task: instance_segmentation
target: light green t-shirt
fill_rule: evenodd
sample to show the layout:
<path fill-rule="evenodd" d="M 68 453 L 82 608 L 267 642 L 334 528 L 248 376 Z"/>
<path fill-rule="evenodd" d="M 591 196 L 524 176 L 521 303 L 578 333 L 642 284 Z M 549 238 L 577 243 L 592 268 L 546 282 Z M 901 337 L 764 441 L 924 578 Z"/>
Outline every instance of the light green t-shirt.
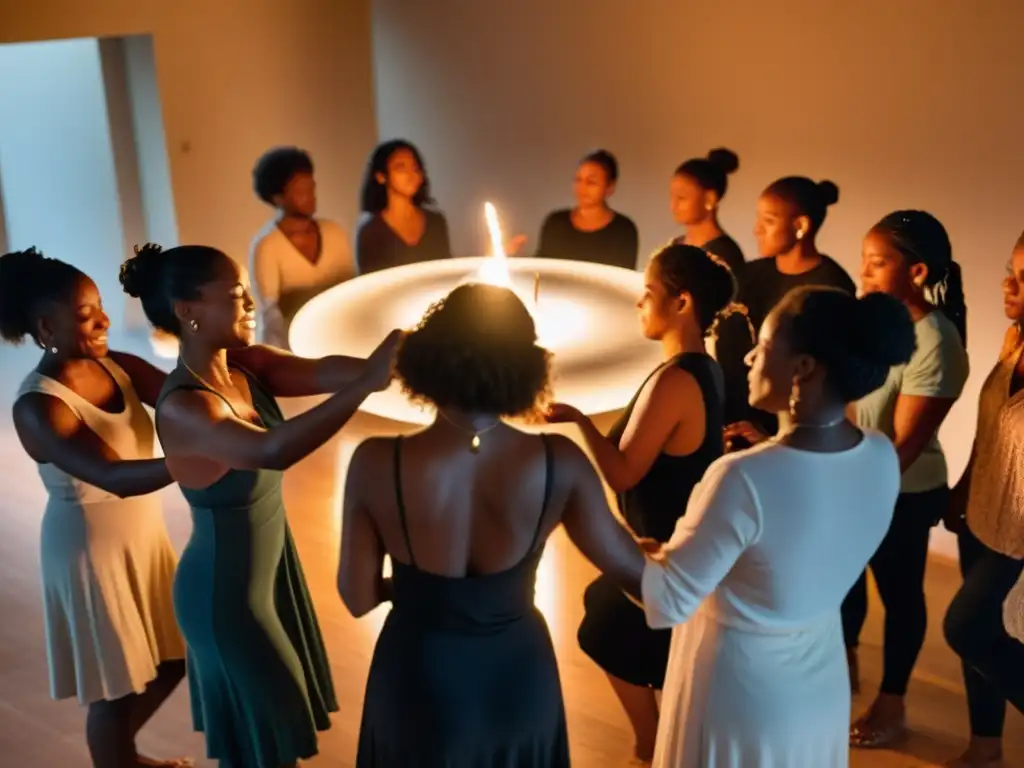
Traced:
<path fill-rule="evenodd" d="M 859 426 L 879 430 L 893 439 L 895 406 L 899 395 L 957 399 L 960 395 L 968 377 L 969 370 L 968 357 L 956 327 L 941 311 L 933 311 L 915 323 L 916 349 L 910 361 L 905 365 L 892 367 L 883 386 L 857 402 L 857 417 Z M 921 492 L 941 487 L 948 482 L 946 461 L 936 433 L 931 438 L 918 458 L 902 475 L 901 492 Z"/>

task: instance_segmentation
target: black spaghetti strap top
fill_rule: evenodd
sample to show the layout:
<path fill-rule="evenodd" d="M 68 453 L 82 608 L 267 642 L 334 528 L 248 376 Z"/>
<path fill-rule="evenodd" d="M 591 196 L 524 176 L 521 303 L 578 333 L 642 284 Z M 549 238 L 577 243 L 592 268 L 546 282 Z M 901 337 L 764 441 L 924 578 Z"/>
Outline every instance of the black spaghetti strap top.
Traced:
<path fill-rule="evenodd" d="M 406 620 L 435 629 L 467 634 L 490 633 L 535 612 L 534 599 L 536 571 L 544 547 L 538 545 L 553 486 L 553 454 L 548 436 L 542 435 L 545 453 L 546 480 L 542 504 L 530 545 L 518 563 L 510 568 L 494 573 L 450 577 L 421 570 L 417 564 L 408 525 L 401 480 L 401 438 L 396 438 L 393 459 L 396 500 L 400 523 L 410 558 L 408 565 L 392 558 L 394 591 L 393 612 L 397 620 Z"/>

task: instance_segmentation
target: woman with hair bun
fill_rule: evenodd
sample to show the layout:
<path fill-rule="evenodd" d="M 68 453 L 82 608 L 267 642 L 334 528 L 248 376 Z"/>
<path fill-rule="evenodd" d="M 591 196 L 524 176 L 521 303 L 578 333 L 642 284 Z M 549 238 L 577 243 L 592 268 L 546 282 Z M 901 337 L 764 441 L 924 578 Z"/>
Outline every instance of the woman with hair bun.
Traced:
<path fill-rule="evenodd" d="M 739 246 L 722 228 L 718 220 L 718 207 L 728 188 L 728 177 L 739 168 L 739 157 L 729 149 L 719 148 L 710 151 L 706 157 L 687 160 L 676 169 L 670 184 L 670 209 L 677 223 L 686 228 L 686 232 L 675 239 L 674 243 L 698 246 L 722 258 L 731 270 L 738 274 L 746 261 Z"/>
<path fill-rule="evenodd" d="M 674 627 L 653 766 L 657 768 L 744 768 L 763 765 L 843 768 L 848 765 L 849 685 L 839 605 L 886 534 L 899 488 L 899 461 L 891 441 L 883 434 L 859 429 L 845 418 L 846 407 L 884 383 L 891 366 L 908 362 L 914 349 L 914 330 L 906 308 L 893 298 L 877 294 L 860 299 L 838 289 L 803 287 L 791 291 L 761 324 L 758 346 L 749 354 L 750 405 L 776 414 L 781 428 L 772 440 L 715 461 L 696 487 L 671 539 L 662 547 L 651 546 L 642 584 L 643 605 L 651 628 Z"/>
<path fill-rule="evenodd" d="M 432 308 L 403 341 L 397 357 L 397 374 L 409 396 L 436 408 L 436 418 L 428 428 L 407 437 L 368 439 L 357 448 L 350 463 L 345 490 L 338 586 L 349 612 L 361 617 L 393 594 L 393 607 L 378 638 L 367 684 L 356 764 L 359 768 L 423 765 L 567 767 L 571 762 L 557 665 L 546 623 L 533 603 L 536 572 L 548 537 L 560 523 L 581 552 L 619 585 L 637 596 L 644 559 L 640 547 L 609 511 L 601 482 L 584 452 L 564 436 L 532 434 L 513 428 L 505 419 L 537 414 L 549 389 L 549 352 L 538 345 L 534 321 L 520 299 L 507 288 L 472 283 L 458 287 Z M 381 577 L 385 554 L 393 565 L 393 586 Z"/>
<path fill-rule="evenodd" d="M 745 306 L 755 332 L 775 305 L 792 289 L 803 286 L 834 287 L 855 294 L 856 288 L 851 278 L 839 264 L 818 250 L 816 237 L 825 221 L 828 208 L 838 201 L 839 190 L 831 180 L 816 182 L 806 177 L 792 176 L 776 180 L 763 191 L 757 202 L 757 216 L 754 231 L 761 258 L 748 262 L 738 276 L 739 284 L 737 302 Z M 743 362 L 752 344 L 744 324 L 728 323 L 715 350 L 724 372 L 727 390 L 726 415 L 727 423 L 749 421 L 764 434 L 774 434 L 777 428 L 774 415 L 749 408 L 747 401 L 746 371 Z M 744 439 L 747 425 L 733 427 L 730 438 L 738 441 Z"/>
<path fill-rule="evenodd" d="M 616 158 L 606 150 L 600 149 L 587 154 L 578 164 L 574 181 L 576 204 L 573 208 L 557 210 L 549 214 L 542 225 L 535 257 L 564 259 L 610 265 L 628 269 L 636 269 L 639 246 L 639 237 L 635 223 L 628 217 L 612 209 L 607 201 L 614 193 L 619 176 L 619 167 Z M 518 248 L 521 243 L 516 239 L 514 248 Z"/>
<path fill-rule="evenodd" d="M 144 405 L 154 406 L 166 375 L 138 357 L 108 349 L 108 322 L 96 284 L 76 267 L 30 249 L 0 256 L 0 338 L 14 345 L 29 337 L 44 351 L 41 360 L 21 384 L 13 407 L 14 425 L 24 450 L 36 463 L 49 497 L 41 526 L 40 560 L 51 696 L 56 699 L 75 697 L 87 708 L 86 738 L 95 768 L 135 768 L 139 765 L 187 766 L 190 760 L 157 761 L 137 755 L 135 736 L 185 677 L 185 649 L 174 615 L 171 590 L 177 558 L 169 540 L 156 491 L 172 483 L 164 459 L 154 457 L 154 429 Z"/>
<path fill-rule="evenodd" d="M 193 529 L 174 580 L 174 610 L 188 645 L 188 671 L 195 728 L 206 735 L 208 756 L 227 768 L 291 768 L 318 753 L 317 731 L 330 727 L 329 713 L 337 708 L 327 655 L 282 501 L 282 472 L 327 442 L 342 427 L 369 394 L 387 386 L 398 333 L 393 333 L 366 361 L 336 356 L 308 361 L 272 347 L 254 346 L 255 308 L 245 270 L 224 253 L 207 246 L 188 245 L 165 250 L 147 244 L 122 266 L 120 279 L 127 294 L 140 298 L 150 324 L 180 339 L 180 357 L 156 401 L 157 426 L 170 471 L 192 508 Z M 274 397 L 331 394 L 329 399 L 286 422 Z"/>
<path fill-rule="evenodd" d="M 601 434 L 591 420 L 570 405 L 554 404 L 546 415 L 550 422 L 573 422 L 579 427 L 603 477 L 618 498 L 619 510 L 635 536 L 664 543 L 669 539 L 692 491 L 711 463 L 722 455 L 723 389 L 721 370 L 705 350 L 705 340 L 733 298 L 735 282 L 727 265 L 697 246 L 674 244 L 656 253 L 645 270 L 645 290 L 637 304 L 644 336 L 661 343 L 665 361 L 648 376 L 607 436 Z M 602 575 L 587 587 L 584 599 L 586 610 L 578 635 L 581 649 L 603 669 L 634 727 L 636 759 L 651 761 L 658 727 L 657 692 L 663 687 L 671 637 L 670 631 L 649 629 L 641 607 L 627 598 L 611 577 Z"/>
<path fill-rule="evenodd" d="M 944 517 L 949 501 L 947 468 L 937 431 L 964 388 L 970 370 L 964 343 L 966 312 L 959 271 L 945 227 L 932 215 L 922 211 L 904 210 L 888 214 L 871 229 L 863 242 L 861 284 L 864 294 L 886 294 L 904 303 L 914 321 L 916 349 L 907 365 L 894 367 L 882 385 L 856 403 L 857 424 L 886 433 L 896 446 L 902 476 L 900 492 L 891 527 L 869 564 L 885 609 L 882 680 L 878 695 L 866 713 L 851 726 L 851 745 L 861 748 L 883 747 L 902 737 L 906 729 L 905 697 L 912 671 L 924 642 L 927 621 L 924 582 L 930 531 Z M 866 617 L 868 596 L 865 572 L 843 604 L 843 618 L 853 689 L 859 688 L 857 654 L 859 635 Z"/>

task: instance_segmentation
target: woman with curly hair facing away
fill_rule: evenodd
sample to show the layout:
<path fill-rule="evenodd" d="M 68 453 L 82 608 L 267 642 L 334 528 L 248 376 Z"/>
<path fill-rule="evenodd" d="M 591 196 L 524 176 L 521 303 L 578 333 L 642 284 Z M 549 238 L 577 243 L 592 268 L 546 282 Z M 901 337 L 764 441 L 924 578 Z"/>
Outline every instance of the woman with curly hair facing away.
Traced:
<path fill-rule="evenodd" d="M 447 220 L 441 212 L 433 208 L 430 183 L 421 154 L 415 146 L 401 138 L 381 143 L 372 153 L 366 168 L 361 195 L 362 218 L 356 235 L 356 260 L 358 275 L 413 263 L 451 258 L 451 250 Z"/>
<path fill-rule="evenodd" d="M 254 346 L 255 308 L 244 269 L 224 253 L 207 246 L 182 246 L 165 251 L 148 244 L 122 266 L 121 281 L 127 293 L 140 298 L 150 323 L 181 340 L 178 364 L 168 377 L 156 404 L 157 426 L 169 469 L 192 509 L 193 529 L 174 580 L 174 609 L 188 645 L 188 671 L 195 728 L 205 733 L 208 755 L 225 768 L 289 768 L 317 753 L 317 731 L 330 727 L 329 713 L 337 708 L 326 652 L 282 503 L 282 472 L 331 439 L 370 393 L 387 386 L 398 333 L 393 334 L 365 361 L 340 356 L 308 361 L 271 347 Z M 302 415 L 284 421 L 274 397 L 336 393 Z"/>
<path fill-rule="evenodd" d="M 860 430 L 845 418 L 845 408 L 883 383 L 891 367 L 908 361 L 914 349 L 914 330 L 906 308 L 889 296 L 873 294 L 859 300 L 841 290 L 803 287 L 790 292 L 762 323 L 757 346 L 750 356 L 749 403 L 777 416 L 781 428 L 773 439 L 715 461 L 695 489 L 671 539 L 647 561 L 641 592 L 648 622 L 654 628 L 674 627 L 654 762 L 657 768 L 843 767 L 848 765 L 850 693 L 839 606 L 887 531 L 899 487 L 899 461 L 890 439 L 881 433 Z"/>
<path fill-rule="evenodd" d="M 49 498 L 42 518 L 40 551 L 44 615 L 51 695 L 56 699 L 75 697 L 88 708 L 85 733 L 95 768 L 136 768 L 140 765 L 186 766 L 187 760 L 155 761 L 136 754 L 135 736 L 185 676 L 185 647 L 174 618 L 171 589 L 177 558 L 167 535 L 159 498 L 154 492 L 172 483 L 164 459 L 154 457 L 154 429 L 143 404 L 154 406 L 166 375 L 135 356 L 107 349 L 109 322 L 95 283 L 77 268 L 31 249 L 0 256 L 0 337 L 15 345 L 28 336 L 44 351 L 39 362 L 20 385 L 14 406 L 14 424 L 23 448 L 36 463 Z"/>
<path fill-rule="evenodd" d="M 327 289 L 352 277 L 355 272 L 354 259 L 347 235 L 336 223 L 316 216 L 317 202 L 313 163 L 306 151 L 293 147 L 280 147 L 269 150 L 258 161 L 253 171 L 253 188 L 259 199 L 274 208 L 275 216 L 257 235 L 252 245 L 250 257 L 255 295 L 260 312 L 259 337 L 261 342 L 289 350 L 288 329 L 296 313 L 307 301 Z"/>
<path fill-rule="evenodd" d="M 648 376 L 607 436 L 602 435 L 590 419 L 570 405 L 554 404 L 548 413 L 548 420 L 578 424 L 605 481 L 618 496 L 619 510 L 635 536 L 663 543 L 669 539 L 692 491 L 712 462 L 722 455 L 723 404 L 724 394 L 721 370 L 705 350 L 705 338 L 733 297 L 735 286 L 729 267 L 699 247 L 673 244 L 656 253 L 645 270 L 645 290 L 637 304 L 644 336 L 661 343 L 665 361 Z M 658 725 L 658 706 L 655 692 L 663 687 L 672 632 L 648 628 L 642 608 L 627 598 L 610 576 L 601 575 L 587 588 L 584 599 L 586 610 L 578 635 L 581 649 L 605 671 L 634 728 L 636 758 L 651 761 Z"/>
<path fill-rule="evenodd" d="M 376 645 L 366 691 L 356 766 L 415 766 L 564 768 L 570 764 L 563 702 L 555 656 L 545 621 L 534 605 L 535 574 L 547 539 L 560 522 L 581 552 L 622 587 L 636 594 L 644 557 L 636 542 L 611 514 L 599 478 L 583 452 L 566 437 L 525 433 L 505 423 L 504 418 L 533 413 L 549 387 L 549 353 L 538 345 L 534 322 L 524 305 L 509 289 L 472 283 L 455 289 L 404 339 L 397 357 L 397 373 L 409 395 L 437 408 L 436 420 L 421 432 L 402 438 L 373 438 L 361 444 L 353 454 L 346 484 L 338 587 L 352 615 L 363 616 L 392 594 L 393 605 Z M 382 579 L 383 556 L 391 556 L 394 588 Z"/>
<path fill-rule="evenodd" d="M 907 365 L 894 367 L 882 386 L 855 404 L 858 424 L 888 434 L 897 448 L 902 475 L 901 490 L 890 530 L 869 565 L 885 610 L 882 682 L 877 696 L 867 712 L 851 726 L 851 745 L 866 748 L 887 746 L 904 735 L 905 727 L 905 697 L 914 666 L 924 642 L 927 622 L 924 586 L 930 530 L 943 518 L 949 503 L 947 467 L 938 436 L 939 427 L 962 392 L 970 370 L 964 345 L 966 312 L 958 265 L 953 261 L 951 244 L 945 228 L 935 217 L 923 211 L 908 210 L 891 213 L 872 228 L 863 242 L 861 282 L 864 294 L 883 293 L 903 302 L 914 321 L 917 348 Z M 865 573 L 850 592 L 842 611 L 854 691 L 859 687 L 857 649 L 869 602 Z"/>
<path fill-rule="evenodd" d="M 675 239 L 674 243 L 698 246 L 720 257 L 734 273 L 738 274 L 745 264 L 743 253 L 736 241 L 723 231 L 718 219 L 718 208 L 728 188 L 728 177 L 739 168 L 739 157 L 729 149 L 718 148 L 710 151 L 706 157 L 693 158 L 684 162 L 676 170 L 670 183 L 670 206 L 674 219 L 687 230 Z"/>

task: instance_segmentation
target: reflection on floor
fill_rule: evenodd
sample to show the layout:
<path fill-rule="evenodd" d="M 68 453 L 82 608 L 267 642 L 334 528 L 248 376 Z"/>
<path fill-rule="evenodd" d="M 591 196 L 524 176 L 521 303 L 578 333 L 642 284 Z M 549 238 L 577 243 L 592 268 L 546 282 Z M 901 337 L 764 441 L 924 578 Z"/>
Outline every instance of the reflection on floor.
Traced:
<path fill-rule="evenodd" d="M 21 451 L 10 424 L 10 401 L 19 377 L 32 363 L 30 357 L 4 353 L 0 367 L 0 466 L 3 478 L 0 496 L 0 754 L 3 765 L 73 768 L 89 765 L 82 734 L 83 712 L 73 703 L 48 700 L 37 572 L 38 524 L 45 500 L 35 469 Z M 290 517 L 327 642 L 342 707 L 331 730 L 321 736 L 321 756 L 307 763 L 311 766 L 353 766 L 365 680 L 373 644 L 384 615 L 383 608 L 359 622 L 349 617 L 336 594 L 334 582 L 338 551 L 342 467 L 361 436 L 381 430 L 381 421 L 359 415 L 340 437 L 288 473 L 285 488 Z M 591 768 L 625 764 L 632 748 L 629 727 L 602 675 L 578 650 L 574 636 L 581 616 L 581 594 L 594 572 L 559 531 L 550 541 L 542 563 L 537 600 L 549 622 L 559 657 L 575 765 Z M 966 714 L 958 663 L 941 638 L 940 620 L 959 579 L 952 565 L 936 559 L 929 566 L 928 589 L 931 626 L 910 693 L 910 719 L 915 735 L 897 751 L 855 752 L 851 765 L 875 768 L 927 766 L 953 755 L 967 739 Z M 159 756 L 187 753 L 203 755 L 203 740 L 191 731 L 186 690 L 182 687 L 142 735 L 141 746 Z M 880 678 L 879 644 L 882 630 L 877 610 L 872 612 L 866 629 L 862 657 L 865 691 L 869 693 Z M 165 512 L 173 540 L 180 550 L 189 535 L 188 511 L 177 489 L 164 491 Z M 1024 756 L 1024 720 L 1014 711 L 1007 720 L 1007 754 Z M 858 711 L 866 702 L 857 700 L 853 708 Z"/>

